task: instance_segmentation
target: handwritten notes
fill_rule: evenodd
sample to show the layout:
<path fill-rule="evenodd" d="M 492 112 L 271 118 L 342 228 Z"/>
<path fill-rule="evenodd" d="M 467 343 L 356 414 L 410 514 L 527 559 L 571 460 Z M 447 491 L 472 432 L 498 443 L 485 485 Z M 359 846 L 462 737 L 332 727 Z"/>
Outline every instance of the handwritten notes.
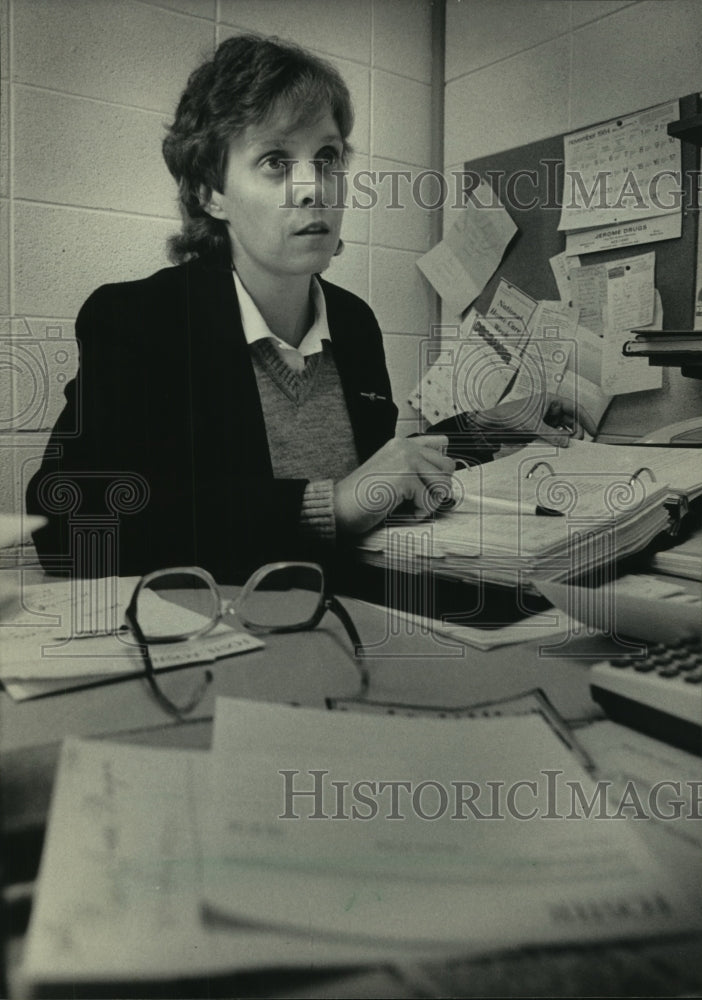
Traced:
<path fill-rule="evenodd" d="M 140 578 L 113 578 L 94 580 L 69 580 L 26 586 L 22 589 L 18 608 L 0 624 L 3 655 L 0 664 L 0 676 L 16 700 L 48 692 L 31 685 L 48 685 L 48 690 L 62 690 L 64 683 L 83 679 L 142 672 L 143 654 L 135 636 L 124 626 L 125 610 Z M 212 661 L 221 657 L 260 648 L 265 644 L 257 637 L 221 624 L 204 636 L 187 641 L 156 644 L 149 648 L 154 669 Z M 187 596 L 181 603 L 166 601 L 153 592 L 146 592 L 145 598 L 165 630 L 176 634 L 205 627 L 210 619 L 187 608 Z M 30 682 L 25 691 L 20 682 Z"/>
<path fill-rule="evenodd" d="M 477 297 L 497 267 L 509 242 L 517 231 L 516 226 L 488 184 L 482 182 L 468 198 L 457 219 L 441 241 L 417 261 L 417 265 L 441 297 L 452 316 L 460 317 Z"/>
<path fill-rule="evenodd" d="M 302 967 L 382 962 L 403 957 L 384 945 L 329 940 L 325 935 L 306 934 L 303 948 L 297 936 L 226 924 L 202 914 L 202 854 L 199 825 L 209 805 L 205 793 L 211 757 L 205 752 L 161 749 L 74 739 L 64 743 L 55 785 L 50 818 L 21 974 L 26 987 L 34 983 L 65 984 L 121 980 L 165 982 L 275 966 Z M 213 858 L 209 865 L 226 870 L 226 863 Z"/>

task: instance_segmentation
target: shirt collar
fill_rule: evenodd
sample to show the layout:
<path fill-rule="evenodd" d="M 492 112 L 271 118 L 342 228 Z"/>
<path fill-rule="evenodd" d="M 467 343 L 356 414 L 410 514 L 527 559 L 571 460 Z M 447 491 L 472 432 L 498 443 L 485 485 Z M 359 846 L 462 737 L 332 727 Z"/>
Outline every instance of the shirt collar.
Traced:
<path fill-rule="evenodd" d="M 304 357 L 323 351 L 323 340 L 331 341 L 328 325 L 325 300 L 321 286 L 316 277 L 312 275 L 311 294 L 314 316 L 312 325 L 297 348 L 291 346 L 272 333 L 252 298 L 245 288 L 237 272 L 232 271 L 239 302 L 242 324 L 246 341 L 249 346 L 261 339 L 271 339 L 280 350 L 295 351 Z"/>

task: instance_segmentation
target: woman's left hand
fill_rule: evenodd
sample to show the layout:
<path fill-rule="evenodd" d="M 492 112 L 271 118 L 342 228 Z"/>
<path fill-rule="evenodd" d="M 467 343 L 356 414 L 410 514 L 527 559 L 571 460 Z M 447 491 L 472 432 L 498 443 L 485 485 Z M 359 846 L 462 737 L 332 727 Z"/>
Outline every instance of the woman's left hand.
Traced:
<path fill-rule="evenodd" d="M 491 431 L 498 433 L 503 430 L 506 439 L 516 436 L 526 438 L 540 438 L 551 444 L 561 447 L 567 447 L 571 438 L 582 439 L 586 432 L 593 434 L 596 428 L 590 429 L 587 425 L 588 421 L 579 419 L 580 415 L 575 405 L 568 400 L 547 393 L 536 397 L 505 401 L 492 408 L 477 415 L 481 424 Z"/>

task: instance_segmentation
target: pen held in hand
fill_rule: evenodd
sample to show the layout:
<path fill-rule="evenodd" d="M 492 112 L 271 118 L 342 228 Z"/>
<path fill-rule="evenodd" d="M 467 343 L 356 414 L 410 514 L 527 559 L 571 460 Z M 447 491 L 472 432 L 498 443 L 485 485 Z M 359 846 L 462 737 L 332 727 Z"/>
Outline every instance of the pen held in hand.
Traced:
<path fill-rule="evenodd" d="M 528 502 L 496 497 L 464 495 L 451 510 L 456 513 L 487 513 L 516 514 L 528 516 L 538 516 L 559 517 L 564 516 L 563 512 L 537 504 Z"/>

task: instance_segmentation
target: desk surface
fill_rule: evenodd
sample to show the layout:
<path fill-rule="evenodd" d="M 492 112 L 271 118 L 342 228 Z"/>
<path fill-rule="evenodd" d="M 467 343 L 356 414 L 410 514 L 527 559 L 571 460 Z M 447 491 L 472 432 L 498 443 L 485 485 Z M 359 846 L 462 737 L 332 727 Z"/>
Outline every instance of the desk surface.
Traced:
<path fill-rule="evenodd" d="M 322 706 L 326 697 L 354 697 L 359 682 L 344 629 L 330 613 L 314 632 L 267 636 L 265 649 L 217 662 L 206 697 L 187 723 L 175 722 L 155 703 L 144 680 L 136 679 L 22 703 L 0 699 L 0 753 L 2 757 L 2 811 L 5 836 L 15 851 L 13 876 L 32 880 L 41 839 L 60 742 L 67 735 L 107 737 L 155 745 L 209 747 L 214 700 L 217 695 Z M 555 640 L 542 640 L 482 652 L 445 638 L 423 633 L 382 609 L 344 598 L 369 654 L 370 700 L 459 707 L 540 687 L 568 721 L 587 721 L 602 715 L 589 696 L 588 666 L 617 647 L 605 637 L 574 639 L 555 657 L 546 648 Z M 491 960 L 456 965 L 452 970 L 434 971 L 435 995 L 478 996 L 494 978 L 493 989 L 501 995 L 601 995 L 592 968 L 595 955 L 601 963 L 603 949 L 561 951 L 547 974 L 543 962 L 532 955 L 513 955 L 499 967 Z M 702 988 L 702 970 L 691 956 L 690 942 L 679 940 L 672 945 L 658 944 L 645 952 L 635 945 L 607 951 L 610 982 L 612 966 L 627 971 L 614 990 L 619 995 L 673 995 L 663 990 L 658 969 L 670 968 L 666 980 L 677 994 Z M 307 984 L 296 994 L 292 983 L 284 994 L 268 980 L 264 995 L 396 995 L 433 995 L 405 984 L 368 982 L 362 977 L 333 987 Z M 169 674 L 169 682 L 191 691 L 200 666 Z M 546 991 L 546 979 L 555 984 L 552 994 Z M 244 991 L 257 995 L 250 981 Z"/>

